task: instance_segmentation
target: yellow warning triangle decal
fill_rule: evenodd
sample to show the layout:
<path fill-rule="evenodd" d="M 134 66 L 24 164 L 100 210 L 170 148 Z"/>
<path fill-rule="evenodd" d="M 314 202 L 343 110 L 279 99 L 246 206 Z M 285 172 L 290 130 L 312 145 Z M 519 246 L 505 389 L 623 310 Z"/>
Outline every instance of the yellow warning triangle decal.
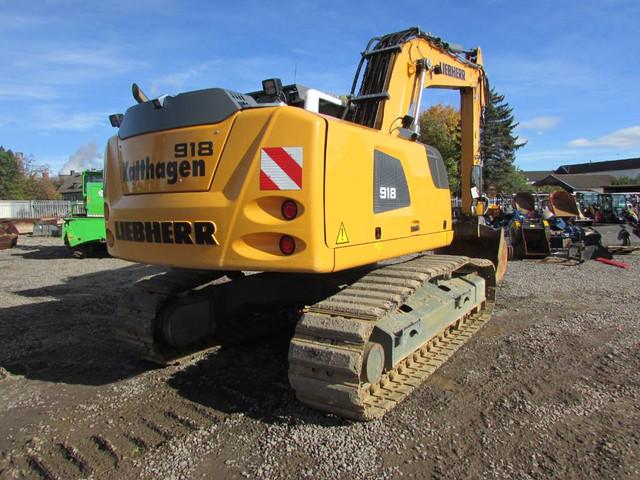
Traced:
<path fill-rule="evenodd" d="M 347 233 L 345 228 L 344 223 L 341 222 L 341 223 L 336 241 L 336 244 L 345 244 L 349 243 L 349 241 Z"/>

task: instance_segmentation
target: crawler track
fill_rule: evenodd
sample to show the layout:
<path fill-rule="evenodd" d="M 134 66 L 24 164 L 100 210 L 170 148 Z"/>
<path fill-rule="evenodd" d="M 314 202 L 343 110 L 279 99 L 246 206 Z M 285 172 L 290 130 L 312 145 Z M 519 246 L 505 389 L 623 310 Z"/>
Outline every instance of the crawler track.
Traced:
<path fill-rule="evenodd" d="M 143 358 L 158 364 L 166 364 L 190 353 L 202 349 L 204 345 L 199 345 L 188 351 L 179 351 L 158 342 L 158 320 L 161 312 L 171 299 L 182 293 L 208 283 L 225 275 L 217 272 L 184 271 L 176 270 L 140 279 L 130 290 L 125 293 L 118 303 L 114 323 L 114 336 Z"/>
<path fill-rule="evenodd" d="M 424 255 L 405 262 L 376 268 L 360 276 L 346 287 L 308 307 L 298 324 L 289 352 L 289 379 L 299 399 L 308 405 L 346 417 L 361 420 L 379 418 L 405 398 L 456 351 L 468 338 L 490 318 L 493 306 L 495 279 L 493 264 L 488 261 L 458 256 Z M 471 272 L 478 272 L 486 281 L 486 301 L 461 317 L 455 319 L 434 337 L 428 340 L 391 370 L 384 373 L 379 381 L 373 384 L 361 380 L 370 336 L 377 322 L 398 309 L 425 283 Z M 177 351 L 158 341 L 159 324 L 163 309 L 180 295 L 221 278 L 221 273 L 192 271 L 172 271 L 140 280 L 117 307 L 115 335 L 134 348 L 139 355 L 156 363 L 165 364 L 208 346 L 204 341 L 187 351 Z M 218 319 L 226 335 L 233 338 L 259 335 L 256 329 L 275 330 L 292 323 L 296 308 L 290 311 L 270 312 L 268 321 L 248 323 L 256 319 Z M 233 281 L 234 286 L 242 290 L 241 280 Z"/>
<path fill-rule="evenodd" d="M 173 301 L 199 288 L 215 283 L 214 287 L 207 292 L 214 304 L 221 303 L 214 298 L 218 291 L 223 304 L 229 296 L 231 289 L 249 303 L 256 293 L 266 282 L 251 282 L 259 276 L 242 276 L 233 280 L 225 279 L 226 272 L 182 270 L 174 270 L 144 278 L 137 282 L 120 300 L 117 307 L 114 324 L 114 336 L 125 344 L 139 356 L 160 365 L 166 365 L 194 353 L 203 351 L 216 344 L 236 343 L 264 336 L 287 327 L 293 327 L 300 316 L 301 306 L 297 303 L 274 303 L 250 312 L 245 311 L 241 308 L 229 309 L 222 308 L 214 314 L 216 327 L 214 334 L 195 343 L 190 348 L 178 350 L 162 341 L 161 326 L 163 313 L 166 307 L 172 306 Z"/>
<path fill-rule="evenodd" d="M 356 420 L 367 420 L 381 417 L 405 398 L 421 383 L 449 358 L 491 317 L 494 301 L 495 275 L 490 261 L 455 256 L 427 255 L 406 262 L 376 269 L 342 291 L 310 307 L 298 325 L 289 352 L 289 378 L 298 398 L 310 406 Z M 464 316 L 458 319 L 403 360 L 391 371 L 385 372 L 376 384 L 364 383 L 361 378 L 368 340 L 377 321 L 398 308 L 422 285 L 438 278 L 446 278 L 458 272 L 466 273 L 476 271 L 485 278 L 487 287 L 486 301 Z"/>

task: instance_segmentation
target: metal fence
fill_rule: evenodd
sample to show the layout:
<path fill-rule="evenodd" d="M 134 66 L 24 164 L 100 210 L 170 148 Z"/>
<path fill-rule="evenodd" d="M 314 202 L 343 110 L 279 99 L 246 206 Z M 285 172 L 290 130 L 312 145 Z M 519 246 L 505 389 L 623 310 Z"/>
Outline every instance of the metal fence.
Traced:
<path fill-rule="evenodd" d="M 82 201 L 54 200 L 0 200 L 0 219 L 5 218 L 32 218 L 55 217 L 64 217 L 72 213 L 81 215 L 85 213 L 85 208 Z M 451 203 L 453 208 L 461 208 L 462 202 L 460 197 L 451 197 Z M 489 205 L 504 203 L 504 199 L 489 199 Z"/>
<path fill-rule="evenodd" d="M 72 210 L 79 213 L 85 209 L 82 201 L 54 200 L 0 200 L 0 219 L 5 218 L 33 218 L 56 217 L 63 217 L 71 214 Z"/>
<path fill-rule="evenodd" d="M 487 205 L 499 205 L 497 206 L 510 205 L 511 203 L 511 196 L 503 196 L 505 197 L 500 197 L 486 198 Z M 453 208 L 462 208 L 462 199 L 459 197 L 451 197 L 451 204 Z"/>

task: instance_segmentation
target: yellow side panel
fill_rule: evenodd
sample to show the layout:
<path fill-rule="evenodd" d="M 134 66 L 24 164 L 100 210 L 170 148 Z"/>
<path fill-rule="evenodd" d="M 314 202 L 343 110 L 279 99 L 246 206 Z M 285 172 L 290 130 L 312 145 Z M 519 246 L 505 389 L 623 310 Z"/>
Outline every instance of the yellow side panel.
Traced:
<path fill-rule="evenodd" d="M 452 240 L 451 206 L 449 189 L 436 187 L 432 178 L 424 145 L 397 137 L 382 135 L 377 131 L 333 119 L 328 126 L 325 178 L 325 214 L 327 247 L 336 248 L 336 270 L 369 263 L 405 254 L 447 246 Z M 400 161 L 407 182 L 410 199 L 409 206 L 374 214 L 374 196 L 381 193 L 374 191 L 374 154 L 376 150 Z M 376 238 L 377 231 L 380 238 Z"/>

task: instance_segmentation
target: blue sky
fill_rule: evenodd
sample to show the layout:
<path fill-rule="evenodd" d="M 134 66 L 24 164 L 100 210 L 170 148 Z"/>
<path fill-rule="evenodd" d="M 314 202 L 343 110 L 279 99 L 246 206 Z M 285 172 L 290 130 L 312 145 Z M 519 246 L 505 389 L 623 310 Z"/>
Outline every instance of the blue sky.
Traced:
<path fill-rule="evenodd" d="M 403 1 L 242 1 L 229 2 L 181 1 L 0 1 L 0 145 L 32 155 L 37 163 L 48 163 L 54 172 L 78 165 L 100 165 L 105 142 L 114 132 L 107 119 L 109 113 L 122 112 L 132 104 L 130 85 L 136 80 L 150 96 L 217 86 L 243 91 L 258 89 L 261 79 L 278 76 L 287 84 L 295 79 L 300 83 L 336 93 L 348 92 L 361 51 L 370 37 L 417 25 L 451 42 L 483 48 L 486 69 L 492 85 L 507 98 L 520 125 L 517 133 L 529 143 L 517 153 L 517 165 L 524 170 L 550 169 L 562 164 L 640 156 L 640 62 L 636 61 L 640 50 L 640 3 L 636 0 L 547 0 Z M 454 92 L 427 92 L 425 100 L 457 104 Z"/>

